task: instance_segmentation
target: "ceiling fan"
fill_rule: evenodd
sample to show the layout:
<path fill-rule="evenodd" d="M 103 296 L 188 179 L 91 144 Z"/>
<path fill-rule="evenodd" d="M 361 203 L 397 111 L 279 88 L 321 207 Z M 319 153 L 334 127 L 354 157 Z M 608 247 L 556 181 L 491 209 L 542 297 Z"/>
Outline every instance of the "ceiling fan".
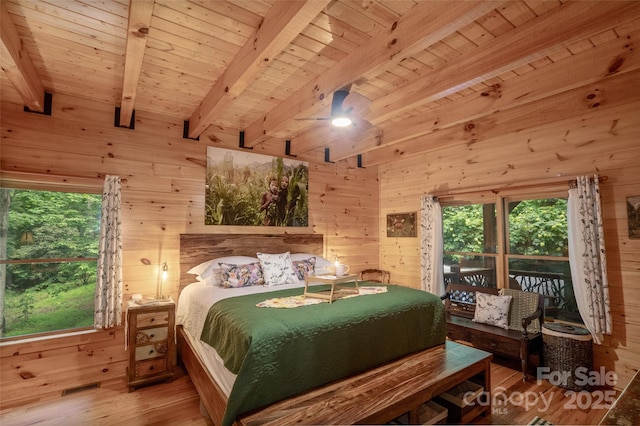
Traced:
<path fill-rule="evenodd" d="M 359 109 L 363 109 L 360 112 L 367 109 L 371 102 L 363 96 L 356 93 L 351 93 L 346 89 L 338 89 L 333 94 L 331 106 L 331 112 L 329 116 L 323 117 L 295 118 L 298 120 L 331 121 L 331 124 L 336 127 L 347 127 L 353 124 L 356 119 L 353 113 L 354 111 L 354 106 Z"/>

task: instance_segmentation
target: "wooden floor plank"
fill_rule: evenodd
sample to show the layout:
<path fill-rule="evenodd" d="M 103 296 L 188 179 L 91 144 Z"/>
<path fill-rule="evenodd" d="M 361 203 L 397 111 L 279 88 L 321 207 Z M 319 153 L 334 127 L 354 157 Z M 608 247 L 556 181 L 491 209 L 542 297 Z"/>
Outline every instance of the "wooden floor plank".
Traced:
<path fill-rule="evenodd" d="M 5 408 L 0 405 L 0 422 L 2 426 L 49 425 L 182 425 L 203 426 L 208 425 L 200 413 L 198 396 L 191 379 L 179 368 L 177 376 L 171 383 L 161 383 L 141 388 L 130 394 L 124 380 L 105 383 L 99 388 L 18 407 Z M 543 380 L 539 386 L 531 377 L 526 383 L 522 382 L 519 366 L 508 360 L 495 358 L 491 365 L 492 391 L 494 396 L 493 415 L 478 419 L 473 423 L 486 425 L 527 424 L 537 416 L 543 418 L 556 425 L 597 425 L 607 411 L 603 408 L 582 408 L 570 409 L 571 397 L 565 395 L 565 390 L 551 385 Z M 531 405 L 527 406 L 525 400 L 520 400 L 515 396 L 528 394 Z M 545 406 L 542 396 L 550 403 Z M 539 398 L 533 402 L 533 395 Z"/>

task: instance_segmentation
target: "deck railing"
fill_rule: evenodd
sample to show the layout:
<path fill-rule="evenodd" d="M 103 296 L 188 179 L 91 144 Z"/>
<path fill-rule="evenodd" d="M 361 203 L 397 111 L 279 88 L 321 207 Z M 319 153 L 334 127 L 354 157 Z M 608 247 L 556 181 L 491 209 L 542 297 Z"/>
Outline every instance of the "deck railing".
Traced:
<path fill-rule="evenodd" d="M 515 270 L 510 270 L 508 275 L 518 283 L 522 290 L 539 293 L 545 295 L 545 304 L 548 309 L 564 310 L 572 312 L 576 310 L 575 303 L 575 298 L 571 290 L 567 284 L 565 275 L 561 273 Z"/>
<path fill-rule="evenodd" d="M 567 278 L 563 273 L 517 270 L 509 270 L 510 283 L 510 287 L 541 294 L 545 296 L 545 304 L 549 312 L 556 310 L 563 310 L 571 312 L 576 312 L 575 299 L 571 288 L 567 284 Z M 491 268 L 451 268 L 451 270 L 445 271 L 444 276 L 445 285 L 452 283 L 457 283 L 485 287 L 496 287 L 495 278 L 495 271 Z"/>

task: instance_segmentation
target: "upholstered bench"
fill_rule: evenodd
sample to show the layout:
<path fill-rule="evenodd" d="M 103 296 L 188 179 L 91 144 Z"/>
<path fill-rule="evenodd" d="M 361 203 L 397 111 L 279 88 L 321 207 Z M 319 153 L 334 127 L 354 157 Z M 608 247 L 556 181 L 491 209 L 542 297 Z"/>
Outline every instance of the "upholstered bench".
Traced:
<path fill-rule="evenodd" d="M 542 356 L 542 338 L 541 329 L 543 318 L 544 296 L 540 294 L 511 289 L 499 289 L 458 284 L 449 284 L 446 293 L 442 298 L 445 302 L 447 327 L 447 335 L 450 340 L 467 342 L 478 348 L 500 355 L 520 359 L 521 363 L 523 382 L 527 379 L 528 362 L 530 354 L 537 353 Z"/>

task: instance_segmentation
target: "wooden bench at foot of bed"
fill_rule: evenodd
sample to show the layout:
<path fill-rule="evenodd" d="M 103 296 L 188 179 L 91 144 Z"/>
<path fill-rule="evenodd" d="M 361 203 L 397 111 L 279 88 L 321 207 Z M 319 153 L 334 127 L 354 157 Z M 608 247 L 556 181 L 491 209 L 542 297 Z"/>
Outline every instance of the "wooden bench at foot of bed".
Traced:
<path fill-rule="evenodd" d="M 305 424 L 384 424 L 408 412 L 410 425 L 418 423 L 421 404 L 474 377 L 480 378 L 481 384 L 487 392 L 487 405 L 473 404 L 457 422 L 466 423 L 477 416 L 491 414 L 490 397 L 490 362 L 493 357 L 490 353 L 453 342 L 447 340 L 445 344 L 406 356 L 398 360 L 354 376 L 324 386 L 300 395 L 273 404 L 263 409 L 241 416 L 235 424 L 245 426 L 252 426 L 270 424 L 284 425 Z"/>

